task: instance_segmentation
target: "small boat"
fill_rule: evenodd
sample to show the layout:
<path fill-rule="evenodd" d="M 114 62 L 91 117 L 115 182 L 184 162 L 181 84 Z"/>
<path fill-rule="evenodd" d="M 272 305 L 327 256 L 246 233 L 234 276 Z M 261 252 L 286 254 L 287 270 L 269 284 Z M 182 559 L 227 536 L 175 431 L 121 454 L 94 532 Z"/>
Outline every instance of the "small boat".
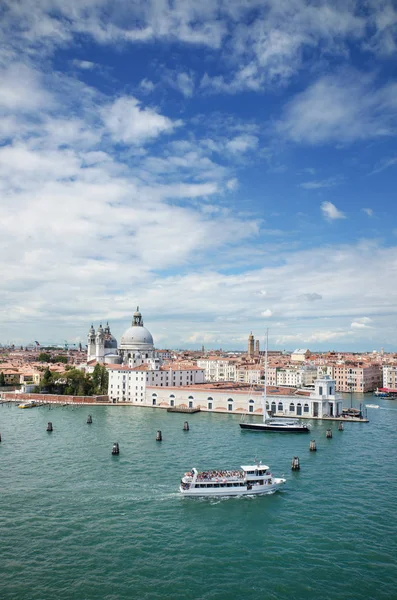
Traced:
<path fill-rule="evenodd" d="M 24 409 L 36 407 L 39 405 L 34 401 L 32 400 L 29 401 L 25 403 L 22 403 L 18 405 L 18 408 Z"/>
<path fill-rule="evenodd" d="M 199 471 L 195 468 L 188 472 L 182 477 L 179 490 L 184 496 L 233 496 L 267 494 L 275 492 L 286 483 L 286 479 L 273 477 L 269 467 L 260 462 L 253 465 L 243 466 L 237 470 L 217 470 Z"/>
<path fill-rule="evenodd" d="M 379 405 L 375 404 L 366 404 L 365 406 L 368 408 L 372 408 L 377 409 L 379 408 Z"/>

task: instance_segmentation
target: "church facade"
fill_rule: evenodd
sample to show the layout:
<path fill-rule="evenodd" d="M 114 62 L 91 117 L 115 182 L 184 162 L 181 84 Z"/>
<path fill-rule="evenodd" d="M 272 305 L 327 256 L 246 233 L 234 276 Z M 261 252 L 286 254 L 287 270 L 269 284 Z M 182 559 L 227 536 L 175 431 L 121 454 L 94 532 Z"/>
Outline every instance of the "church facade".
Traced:
<path fill-rule="evenodd" d="M 181 386 L 188 386 L 205 382 L 204 369 L 179 365 L 163 365 L 163 360 L 160 353 L 155 350 L 153 338 L 150 332 L 144 325 L 142 316 L 138 307 L 133 316 L 131 325 L 122 335 L 119 347 L 116 339 L 112 336 L 108 325 L 103 329 L 101 324 L 96 332 L 92 325 L 88 335 L 88 351 L 87 356 L 88 362 L 92 361 L 105 363 L 108 369 L 109 377 L 108 395 L 112 402 L 128 402 L 140 404 L 145 404 L 147 385 L 158 387 Z"/>

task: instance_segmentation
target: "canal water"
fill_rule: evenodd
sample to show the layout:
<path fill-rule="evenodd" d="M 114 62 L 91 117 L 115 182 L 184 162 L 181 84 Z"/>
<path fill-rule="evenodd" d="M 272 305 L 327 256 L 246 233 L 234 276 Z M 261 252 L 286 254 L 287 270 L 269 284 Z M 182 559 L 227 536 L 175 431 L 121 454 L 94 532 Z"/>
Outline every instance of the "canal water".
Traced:
<path fill-rule="evenodd" d="M 0 406 L 0 560 L 0 599 L 5 600 L 54 600 L 201 599 L 205 600 L 250 599 L 389 599 L 397 597 L 397 536 L 396 513 L 397 489 L 397 402 L 365 396 L 364 402 L 379 404 L 380 409 L 368 409 L 369 423 L 347 423 L 341 433 L 334 422 L 312 422 L 310 435 L 261 434 L 240 430 L 238 416 L 197 413 L 193 415 L 171 414 L 159 409 L 131 407 L 43 407 L 26 410 L 7 405 Z M 236 468 L 257 458 L 270 466 L 275 475 L 285 475 L 288 481 L 284 490 L 273 495 L 222 499 L 183 499 L 177 491 L 181 474 L 192 468 Z M 300 457 L 301 471 L 291 472 L 292 456 Z M 110 456 L 114 441 L 120 444 L 120 456 Z M 310 439 L 316 439 L 317 452 L 309 452 Z M 156 442 L 156 430 L 162 430 L 163 442 Z M 54 432 L 46 433 L 47 421 L 52 421 Z M 190 431 L 182 431 L 185 419 L 189 419 Z M 333 439 L 326 439 L 326 429 L 332 427 Z M 86 423 L 89 412 L 93 418 L 91 426 Z M 355 394 L 355 407 L 361 399 Z"/>

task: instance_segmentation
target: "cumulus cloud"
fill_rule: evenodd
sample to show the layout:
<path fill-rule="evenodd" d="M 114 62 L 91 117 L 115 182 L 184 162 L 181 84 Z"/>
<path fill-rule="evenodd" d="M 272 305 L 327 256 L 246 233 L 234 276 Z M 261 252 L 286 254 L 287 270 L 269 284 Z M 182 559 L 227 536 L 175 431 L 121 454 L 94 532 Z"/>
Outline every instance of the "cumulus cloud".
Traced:
<path fill-rule="evenodd" d="M 273 312 L 269 309 L 265 309 L 267 310 L 261 312 L 261 316 L 267 318 L 269 318 L 273 316 Z"/>
<path fill-rule="evenodd" d="M 148 107 L 143 107 L 141 103 L 135 98 L 131 96 L 129 97 L 120 97 L 111 104 L 102 108 L 101 113 L 104 124 L 112 137 L 115 141 L 127 144 L 139 144 L 154 138 L 164 133 L 170 133 L 177 127 L 181 125 L 181 121 L 173 121 L 167 117 L 162 115 L 153 109 Z"/>
<path fill-rule="evenodd" d="M 355 72 L 348 71 L 335 75 L 329 75 L 321 77 L 304 91 L 294 97 L 285 107 L 283 116 L 276 125 L 276 133 L 293 141 L 313 145 L 324 143 L 348 143 L 357 140 L 389 136 L 394 133 L 396 124 L 397 90 L 397 84 L 391 82 L 382 86 L 374 87 L 372 77 Z"/>
<path fill-rule="evenodd" d="M 323 215 L 326 219 L 331 221 L 339 219 L 342 219 L 347 218 L 346 217 L 343 212 L 336 208 L 336 206 L 332 203 L 328 201 L 326 201 L 321 204 L 321 209 L 323 213 Z"/>

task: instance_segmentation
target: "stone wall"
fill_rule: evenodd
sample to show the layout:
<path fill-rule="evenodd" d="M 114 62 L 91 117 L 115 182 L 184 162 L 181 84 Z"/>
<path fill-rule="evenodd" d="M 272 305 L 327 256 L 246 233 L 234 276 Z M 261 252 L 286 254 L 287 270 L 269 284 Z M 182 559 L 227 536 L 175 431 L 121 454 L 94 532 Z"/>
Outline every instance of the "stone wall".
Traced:
<path fill-rule="evenodd" d="M 47 403 L 62 404 L 72 403 L 77 404 L 85 404 L 101 402 L 109 402 L 109 398 L 107 395 L 93 396 L 73 396 L 67 395 L 45 394 L 26 393 L 6 392 L 2 392 L 1 395 L 3 401 L 24 401 L 33 400 L 37 402 Z"/>

